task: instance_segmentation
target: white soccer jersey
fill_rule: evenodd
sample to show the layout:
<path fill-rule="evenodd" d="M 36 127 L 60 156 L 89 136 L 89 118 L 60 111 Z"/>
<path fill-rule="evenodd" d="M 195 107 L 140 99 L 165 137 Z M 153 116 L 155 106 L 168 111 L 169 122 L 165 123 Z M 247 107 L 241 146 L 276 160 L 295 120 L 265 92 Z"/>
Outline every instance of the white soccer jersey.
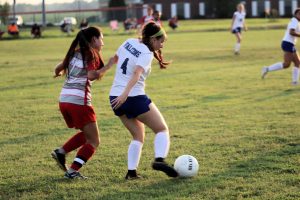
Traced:
<path fill-rule="evenodd" d="M 64 102 L 76 104 L 81 105 L 91 105 L 91 98 L 92 100 L 91 89 L 92 81 L 89 80 L 87 76 L 88 72 L 86 68 L 83 64 L 82 57 L 80 53 L 76 52 L 69 64 L 68 69 L 69 71 L 63 87 L 60 94 L 60 102 Z"/>
<path fill-rule="evenodd" d="M 132 77 L 135 70 L 136 66 L 141 66 L 144 70 L 138 81 L 133 87 L 130 92 L 128 96 L 136 96 L 145 94 L 145 81 L 151 70 L 151 63 L 153 59 L 153 52 L 151 52 L 147 46 L 142 43 L 137 39 L 128 39 L 121 45 L 116 53 L 118 57 L 118 62 L 116 68 L 115 76 L 114 81 L 112 87 L 110 91 L 110 96 L 120 96 L 125 89 L 128 83 Z"/>
<path fill-rule="evenodd" d="M 296 44 L 297 40 L 297 37 L 290 35 L 290 29 L 295 29 L 296 32 L 300 32 L 299 22 L 294 16 L 289 23 L 287 27 L 287 29 L 283 38 L 283 41 L 286 41 L 291 43 Z"/>
<path fill-rule="evenodd" d="M 235 11 L 237 12 L 234 12 L 233 16 L 235 16 L 235 19 L 234 20 L 232 29 L 235 29 L 239 27 L 242 28 L 244 25 L 245 18 L 246 14 L 245 12 L 241 12 Z"/>

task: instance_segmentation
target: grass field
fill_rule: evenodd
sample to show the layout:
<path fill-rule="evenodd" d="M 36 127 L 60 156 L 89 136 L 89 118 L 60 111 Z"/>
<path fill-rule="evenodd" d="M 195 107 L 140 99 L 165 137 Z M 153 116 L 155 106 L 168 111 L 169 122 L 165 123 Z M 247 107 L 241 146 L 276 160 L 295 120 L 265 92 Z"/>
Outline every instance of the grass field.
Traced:
<path fill-rule="evenodd" d="M 153 158 L 153 144 L 154 134 L 148 129 L 138 172 L 145 178 L 137 181 L 124 181 L 127 168 L 127 148 L 131 138 L 117 117 L 113 115 L 108 102 L 108 94 L 113 78 L 114 70 L 109 71 L 103 80 L 93 84 L 93 102 L 96 112 L 101 133 L 101 146 L 81 172 L 90 179 L 70 181 L 62 179 L 63 173 L 57 168 L 49 153 L 73 134 L 76 130 L 67 129 L 59 110 L 57 101 L 64 79 L 52 79 L 54 66 L 63 58 L 73 38 L 64 36 L 56 30 L 47 31 L 46 38 L 35 40 L 24 37 L 18 40 L 0 40 L 0 114 L 0 199 L 162 199 L 196 199 L 300 199 L 300 108 L 299 104 L 300 86 L 291 86 L 291 69 L 268 74 L 265 80 L 260 80 L 260 71 L 262 66 L 282 61 L 280 43 L 285 29 L 251 29 L 251 25 L 259 27 L 265 24 L 264 19 L 260 22 L 249 20 L 250 30 L 244 34 L 241 55 L 235 57 L 232 50 L 236 39 L 227 31 L 200 31 L 192 28 L 197 26 L 198 21 L 185 22 L 186 28 L 170 33 L 164 49 L 165 58 L 174 61 L 168 70 L 160 70 L 154 61 L 151 74 L 147 81 L 147 93 L 160 109 L 169 125 L 171 136 L 171 146 L 168 160 L 171 164 L 181 154 L 191 154 L 199 160 L 200 168 L 198 176 L 190 179 L 171 179 L 150 169 Z M 136 36 L 116 33 L 105 35 L 104 56 L 107 60 L 126 38 Z M 221 20 L 204 26 L 208 29 L 213 29 L 218 22 L 222 28 L 228 26 Z M 68 164 L 73 160 L 74 152 L 68 158 Z"/>

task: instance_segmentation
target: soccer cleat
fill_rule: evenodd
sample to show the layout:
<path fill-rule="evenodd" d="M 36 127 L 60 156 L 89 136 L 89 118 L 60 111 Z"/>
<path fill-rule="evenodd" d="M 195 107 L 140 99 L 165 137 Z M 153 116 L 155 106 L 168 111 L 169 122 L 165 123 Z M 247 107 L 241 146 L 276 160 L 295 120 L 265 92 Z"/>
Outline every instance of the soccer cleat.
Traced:
<path fill-rule="evenodd" d="M 56 161 L 58 166 L 65 172 L 69 169 L 67 167 L 66 164 L 65 154 L 58 153 L 60 152 L 58 151 L 60 150 L 56 149 L 51 153 L 52 158 Z"/>
<path fill-rule="evenodd" d="M 70 173 L 67 171 L 66 170 L 64 177 L 64 178 L 71 179 L 86 179 L 88 178 L 82 175 L 77 171 L 75 171 Z"/>
<path fill-rule="evenodd" d="M 240 52 L 239 51 L 235 51 L 234 54 L 236 55 L 240 55 Z"/>
<path fill-rule="evenodd" d="M 268 72 L 268 68 L 267 67 L 263 67 L 261 73 L 261 78 L 264 79 Z"/>
<path fill-rule="evenodd" d="M 161 171 L 168 175 L 170 177 L 178 177 L 178 173 L 173 167 L 169 166 L 166 162 L 162 161 L 161 162 L 159 161 L 154 161 L 152 164 L 152 168 L 155 170 Z"/>
<path fill-rule="evenodd" d="M 133 180 L 143 178 L 141 176 L 137 174 L 136 170 L 128 170 L 128 171 L 125 177 L 126 180 Z"/>
<path fill-rule="evenodd" d="M 291 83 L 292 86 L 296 86 L 299 85 L 299 82 L 295 81 Z"/>

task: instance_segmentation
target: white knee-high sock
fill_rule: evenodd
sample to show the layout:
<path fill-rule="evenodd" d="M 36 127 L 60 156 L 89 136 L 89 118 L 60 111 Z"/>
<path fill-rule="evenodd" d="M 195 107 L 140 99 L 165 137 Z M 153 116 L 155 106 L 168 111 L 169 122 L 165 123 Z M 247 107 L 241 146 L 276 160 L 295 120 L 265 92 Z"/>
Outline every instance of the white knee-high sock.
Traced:
<path fill-rule="evenodd" d="M 271 64 L 268 68 L 267 66 L 268 70 L 269 71 L 275 71 L 283 69 L 283 63 L 281 62 L 277 62 L 279 63 L 276 63 L 272 65 Z"/>
<path fill-rule="evenodd" d="M 299 68 L 297 67 L 293 67 L 292 74 L 292 81 L 294 82 L 298 82 L 299 80 Z"/>
<path fill-rule="evenodd" d="M 140 160 L 142 149 L 143 143 L 139 141 L 135 140 L 132 140 L 128 148 L 128 170 L 136 170 L 138 166 Z"/>
<path fill-rule="evenodd" d="M 166 131 L 162 132 L 160 132 L 156 134 L 154 142 L 155 158 L 159 158 L 159 157 L 163 158 L 167 157 L 169 150 L 170 144 L 169 133 Z"/>
<path fill-rule="evenodd" d="M 240 45 L 240 43 L 236 43 L 235 46 L 235 52 L 239 52 L 240 50 L 241 43 Z"/>

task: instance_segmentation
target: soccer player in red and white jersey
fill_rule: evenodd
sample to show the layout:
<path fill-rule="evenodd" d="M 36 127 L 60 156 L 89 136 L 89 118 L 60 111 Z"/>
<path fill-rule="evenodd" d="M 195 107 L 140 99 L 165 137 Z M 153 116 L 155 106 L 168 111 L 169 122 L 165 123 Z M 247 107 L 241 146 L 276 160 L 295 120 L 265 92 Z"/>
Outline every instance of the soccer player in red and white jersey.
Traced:
<path fill-rule="evenodd" d="M 151 63 L 154 57 L 158 60 L 161 68 L 165 68 L 169 63 L 164 61 L 162 57 L 161 50 L 166 39 L 166 33 L 160 26 L 154 22 L 150 22 L 145 24 L 142 30 L 142 36 L 141 40 L 132 38 L 125 41 L 119 48 L 115 57 L 118 58 L 117 66 L 114 81 L 110 93 L 110 100 L 112 108 L 116 116 L 118 116 L 124 125 L 132 135 L 133 139 L 130 144 L 128 150 L 128 171 L 125 178 L 128 179 L 135 179 L 140 177 L 137 173 L 137 169 L 141 155 L 142 148 L 145 136 L 145 125 L 149 127 L 155 134 L 154 148 L 155 154 L 155 159 L 152 165 L 153 169 L 162 171 L 171 177 L 177 177 L 178 175 L 174 168 L 168 165 L 165 160 L 168 154 L 170 143 L 169 130 L 164 118 L 156 106 L 145 93 L 145 81 L 151 70 Z"/>
<path fill-rule="evenodd" d="M 66 79 L 60 94 L 59 103 L 60 110 L 68 127 L 71 128 L 79 129 L 80 131 L 69 139 L 63 146 L 55 150 L 51 153 L 52 157 L 56 160 L 58 165 L 65 173 L 65 177 L 70 179 L 77 178 L 87 178 L 79 173 L 79 169 L 91 158 L 100 142 L 99 132 L 97 124 L 96 117 L 92 104 L 91 85 L 94 80 L 102 78 L 105 72 L 111 68 L 115 61 L 115 58 L 110 58 L 108 64 L 104 65 L 100 52 L 104 44 L 103 41 L 103 35 L 99 29 L 95 27 L 88 27 L 88 28 L 80 30 L 71 45 L 64 60 L 55 68 L 55 73 L 54 78 L 66 74 Z M 72 164 L 68 170 L 65 159 L 66 154 L 80 147 Z"/>
<path fill-rule="evenodd" d="M 288 68 L 293 61 L 294 65 L 292 72 L 292 85 L 297 85 L 299 81 L 299 72 L 300 60 L 298 52 L 295 46 L 297 41 L 297 38 L 300 37 L 300 27 L 299 23 L 300 19 L 300 8 L 297 8 L 294 13 L 294 16 L 290 21 L 288 25 L 284 36 L 281 43 L 281 47 L 284 53 L 283 60 L 285 61 L 281 62 L 275 63 L 267 67 L 263 67 L 261 77 L 264 79 L 268 72 L 280 70 Z"/>
<path fill-rule="evenodd" d="M 247 30 L 247 27 L 245 23 L 245 17 L 246 15 L 244 5 L 245 4 L 241 3 L 237 5 L 237 11 L 234 12 L 231 25 L 231 29 L 230 29 L 233 34 L 235 34 L 237 41 L 234 48 L 234 52 L 237 56 L 240 52 L 240 49 L 242 37 L 242 29 Z"/>

